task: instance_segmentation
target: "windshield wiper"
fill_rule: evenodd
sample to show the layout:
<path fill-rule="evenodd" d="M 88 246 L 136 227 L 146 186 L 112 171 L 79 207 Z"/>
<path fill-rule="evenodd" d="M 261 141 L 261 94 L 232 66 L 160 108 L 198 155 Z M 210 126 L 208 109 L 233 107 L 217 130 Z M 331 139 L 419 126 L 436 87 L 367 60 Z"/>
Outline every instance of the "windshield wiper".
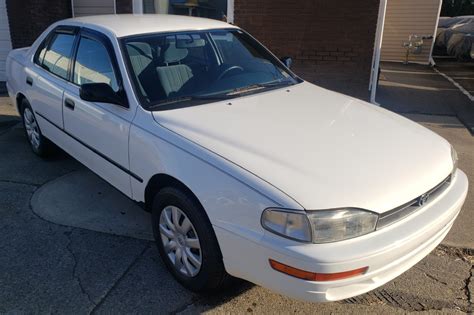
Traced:
<path fill-rule="evenodd" d="M 268 83 L 263 83 L 259 84 L 259 86 L 266 87 L 283 86 L 283 85 L 287 86 L 290 85 L 294 85 L 295 83 L 290 80 L 275 80 L 277 81 L 266 82 Z"/>
<path fill-rule="evenodd" d="M 233 95 L 242 94 L 249 92 L 260 90 L 266 88 L 274 87 L 283 86 L 293 85 L 294 83 L 289 80 L 283 80 L 285 81 L 279 80 L 275 80 L 277 81 L 270 81 L 272 82 L 254 84 L 240 88 L 237 88 L 227 93 L 226 95 L 233 96 Z"/>
<path fill-rule="evenodd" d="M 242 94 L 262 89 L 271 87 L 275 87 L 285 85 L 285 86 L 295 84 L 289 80 L 277 80 L 264 83 L 254 84 L 240 88 L 233 89 L 229 92 L 225 93 L 214 94 L 204 95 L 197 95 L 183 96 L 172 98 L 167 99 L 155 104 L 149 106 L 149 109 L 153 109 L 159 107 L 184 102 L 196 101 L 203 100 L 213 100 L 217 101 L 221 100 L 225 100 L 237 97 Z"/>
<path fill-rule="evenodd" d="M 229 96 L 220 94 L 218 95 L 202 95 L 184 96 L 172 98 L 167 99 L 153 105 L 149 106 L 150 109 L 163 106 L 168 105 L 184 102 L 199 100 L 224 100 L 229 98 Z"/>

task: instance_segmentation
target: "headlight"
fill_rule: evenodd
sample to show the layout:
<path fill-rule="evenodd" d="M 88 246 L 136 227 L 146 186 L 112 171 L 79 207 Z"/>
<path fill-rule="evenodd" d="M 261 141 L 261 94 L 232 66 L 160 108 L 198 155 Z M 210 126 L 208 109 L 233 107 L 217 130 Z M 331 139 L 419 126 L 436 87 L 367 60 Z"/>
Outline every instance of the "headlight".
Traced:
<path fill-rule="evenodd" d="M 262 213 L 261 222 L 262 226 L 269 231 L 287 238 L 300 241 L 311 242 L 311 227 L 305 212 L 299 212 L 301 213 L 277 209 L 267 209 Z"/>
<path fill-rule="evenodd" d="M 368 211 L 357 209 L 349 209 L 314 211 L 307 213 L 313 229 L 312 232 L 313 243 L 324 243 L 340 241 L 356 237 L 375 231 L 378 218 L 377 214 Z"/>
<path fill-rule="evenodd" d="M 287 238 L 305 242 L 322 243 L 334 242 L 349 239 L 375 231 L 378 218 L 377 214 L 364 210 L 347 208 L 349 209 L 328 210 L 310 211 L 305 213 L 279 209 L 267 209 L 263 212 L 261 220 L 263 228 L 271 232 Z"/>
<path fill-rule="evenodd" d="M 456 151 L 452 145 L 451 147 L 451 156 L 453 164 L 452 176 L 454 176 L 457 169 L 458 163 L 458 156 Z"/>

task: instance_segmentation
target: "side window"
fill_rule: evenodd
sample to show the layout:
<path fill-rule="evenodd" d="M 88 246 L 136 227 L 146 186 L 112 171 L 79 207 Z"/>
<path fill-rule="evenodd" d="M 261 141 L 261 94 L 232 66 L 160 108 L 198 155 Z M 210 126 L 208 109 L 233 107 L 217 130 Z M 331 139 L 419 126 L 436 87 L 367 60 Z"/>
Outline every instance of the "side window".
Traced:
<path fill-rule="evenodd" d="M 38 48 L 35 54 L 34 59 L 34 63 L 35 63 L 40 66 L 42 66 L 47 47 L 48 44 L 51 36 L 49 34 L 43 41 Z"/>
<path fill-rule="evenodd" d="M 74 74 L 73 83 L 80 85 L 88 83 L 105 83 L 111 86 L 114 91 L 118 91 L 119 89 L 115 72 L 108 52 L 104 45 L 98 41 L 84 37 L 82 37 L 79 44 L 74 69 Z"/>
<path fill-rule="evenodd" d="M 39 52 L 38 59 L 40 62 L 42 60 L 41 66 L 50 72 L 64 79 L 67 79 L 69 65 L 71 58 L 72 51 L 75 35 L 62 33 L 58 33 L 54 35 L 54 36 L 50 45 L 48 49 L 45 47 Z"/>

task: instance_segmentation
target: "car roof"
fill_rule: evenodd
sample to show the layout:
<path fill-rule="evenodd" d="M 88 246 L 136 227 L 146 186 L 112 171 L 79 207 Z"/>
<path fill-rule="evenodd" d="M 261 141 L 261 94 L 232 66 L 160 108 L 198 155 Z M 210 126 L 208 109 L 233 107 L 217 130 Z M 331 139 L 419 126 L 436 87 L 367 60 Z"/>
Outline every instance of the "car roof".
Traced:
<path fill-rule="evenodd" d="M 204 18 L 162 14 L 120 14 L 116 15 L 99 15 L 73 18 L 64 20 L 58 23 L 62 25 L 73 25 L 87 27 L 94 29 L 103 30 L 113 33 L 117 37 L 123 37 L 135 35 L 151 33 L 201 30 L 229 28 L 236 28 L 235 26 L 221 21 Z"/>

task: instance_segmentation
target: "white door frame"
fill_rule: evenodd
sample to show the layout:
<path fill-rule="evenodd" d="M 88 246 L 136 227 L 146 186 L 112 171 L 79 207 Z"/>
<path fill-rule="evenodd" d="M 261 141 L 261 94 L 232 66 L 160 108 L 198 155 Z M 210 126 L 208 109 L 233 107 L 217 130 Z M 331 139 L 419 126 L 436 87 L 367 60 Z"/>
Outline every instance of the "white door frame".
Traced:
<path fill-rule="evenodd" d="M 369 86 L 369 90 L 371 91 L 370 98 L 370 102 L 376 105 L 378 105 L 375 100 L 378 83 L 380 64 L 382 43 L 383 39 L 383 34 L 386 14 L 387 2 L 388 0 L 380 0 L 376 34 L 374 46 L 374 50 L 371 71 L 370 81 Z"/>

